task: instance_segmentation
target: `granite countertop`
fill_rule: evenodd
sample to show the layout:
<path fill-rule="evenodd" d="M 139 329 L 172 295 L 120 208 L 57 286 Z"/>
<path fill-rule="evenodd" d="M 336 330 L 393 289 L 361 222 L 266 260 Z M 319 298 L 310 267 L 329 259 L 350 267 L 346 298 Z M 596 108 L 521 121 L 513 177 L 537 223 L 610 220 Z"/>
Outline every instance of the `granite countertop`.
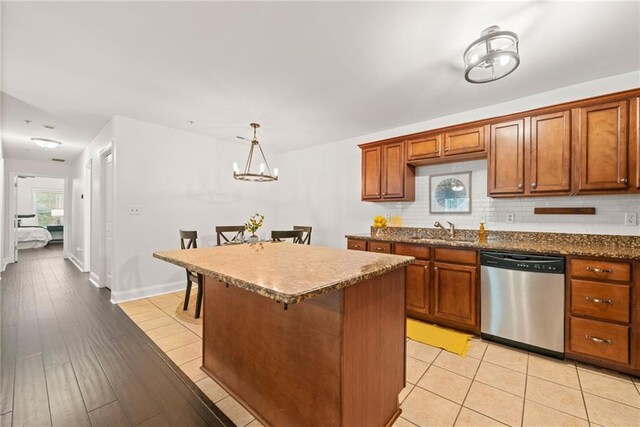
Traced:
<path fill-rule="evenodd" d="M 353 251 L 317 246 L 295 244 L 283 242 L 264 242 L 252 244 L 226 245 L 207 248 L 184 250 L 162 251 L 154 253 L 154 257 L 219 280 L 223 283 L 245 289 L 282 303 L 293 304 L 336 290 L 346 287 L 408 265 L 413 257 Z"/>
<path fill-rule="evenodd" d="M 440 230 L 402 227 L 390 227 L 382 232 L 379 237 L 374 237 L 370 234 L 361 234 L 347 235 L 346 238 L 365 240 L 371 240 L 391 242 L 399 242 L 437 246 L 456 247 L 485 250 L 508 251 L 537 254 L 564 255 L 599 257 L 634 260 L 640 260 L 640 237 L 634 236 L 620 236 L 556 233 L 518 232 L 501 231 L 488 233 L 488 238 L 486 242 L 479 242 L 476 230 L 459 230 L 458 234 L 461 240 L 452 240 L 444 237 Z"/>

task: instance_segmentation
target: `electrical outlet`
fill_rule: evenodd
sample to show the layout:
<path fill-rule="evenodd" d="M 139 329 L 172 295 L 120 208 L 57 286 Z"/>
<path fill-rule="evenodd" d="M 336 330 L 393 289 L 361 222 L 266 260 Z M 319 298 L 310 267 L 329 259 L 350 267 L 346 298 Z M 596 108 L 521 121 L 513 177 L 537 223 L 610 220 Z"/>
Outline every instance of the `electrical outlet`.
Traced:
<path fill-rule="evenodd" d="M 141 213 L 141 209 L 138 207 L 130 207 L 129 210 L 129 215 L 140 215 Z"/>
<path fill-rule="evenodd" d="M 515 213 L 511 212 L 506 214 L 506 222 L 509 223 L 515 223 Z"/>
<path fill-rule="evenodd" d="M 636 212 L 626 212 L 624 218 L 624 225 L 632 226 L 636 226 L 637 224 L 637 216 Z"/>

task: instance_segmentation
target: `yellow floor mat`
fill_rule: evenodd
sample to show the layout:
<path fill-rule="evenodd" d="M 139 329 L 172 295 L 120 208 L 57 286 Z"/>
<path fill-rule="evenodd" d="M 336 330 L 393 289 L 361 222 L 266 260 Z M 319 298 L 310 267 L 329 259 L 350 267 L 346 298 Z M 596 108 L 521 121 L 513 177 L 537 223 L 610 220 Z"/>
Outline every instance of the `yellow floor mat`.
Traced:
<path fill-rule="evenodd" d="M 441 348 L 450 352 L 463 356 L 468 352 L 472 335 L 458 332 L 423 322 L 413 319 L 407 319 L 407 336 L 411 339 L 418 341 L 431 346 Z"/>

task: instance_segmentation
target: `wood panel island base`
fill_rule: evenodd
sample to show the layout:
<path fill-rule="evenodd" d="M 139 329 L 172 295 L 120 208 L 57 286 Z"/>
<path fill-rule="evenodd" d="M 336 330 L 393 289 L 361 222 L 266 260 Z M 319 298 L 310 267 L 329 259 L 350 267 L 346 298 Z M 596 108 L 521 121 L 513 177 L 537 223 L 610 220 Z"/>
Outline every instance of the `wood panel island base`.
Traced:
<path fill-rule="evenodd" d="M 203 310 L 203 369 L 265 425 L 278 426 L 390 426 L 400 414 L 398 396 L 405 384 L 405 267 L 413 258 L 283 243 L 265 243 L 257 253 L 246 245 L 155 253 L 156 257 L 193 270 L 205 275 Z"/>

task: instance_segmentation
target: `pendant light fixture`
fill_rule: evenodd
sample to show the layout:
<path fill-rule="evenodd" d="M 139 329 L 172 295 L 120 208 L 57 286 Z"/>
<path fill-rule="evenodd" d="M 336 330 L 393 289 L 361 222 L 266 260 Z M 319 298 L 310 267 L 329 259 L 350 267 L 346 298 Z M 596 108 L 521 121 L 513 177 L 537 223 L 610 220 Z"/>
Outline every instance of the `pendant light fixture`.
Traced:
<path fill-rule="evenodd" d="M 501 31 L 499 26 L 491 26 L 483 31 L 480 38 L 474 41 L 465 51 L 463 56 L 465 64 L 465 79 L 472 83 L 486 83 L 500 79 L 512 73 L 519 65 L 520 61 L 518 45 L 518 37 L 515 33 L 508 31 Z"/>
<path fill-rule="evenodd" d="M 251 123 L 250 125 L 253 129 L 253 138 L 250 140 L 251 144 L 248 157 L 243 172 L 240 171 L 237 163 L 233 162 L 233 167 L 234 171 L 233 176 L 236 180 L 262 182 L 274 181 L 278 180 L 278 169 L 275 167 L 272 173 L 262 149 L 256 135 L 257 128 L 261 126 L 257 123 Z M 259 152 L 259 156 L 262 157 L 262 162 L 260 162 L 257 170 L 252 168 L 256 163 L 253 158 L 256 148 Z M 248 139 L 238 136 L 239 139 L 247 140 Z"/>

